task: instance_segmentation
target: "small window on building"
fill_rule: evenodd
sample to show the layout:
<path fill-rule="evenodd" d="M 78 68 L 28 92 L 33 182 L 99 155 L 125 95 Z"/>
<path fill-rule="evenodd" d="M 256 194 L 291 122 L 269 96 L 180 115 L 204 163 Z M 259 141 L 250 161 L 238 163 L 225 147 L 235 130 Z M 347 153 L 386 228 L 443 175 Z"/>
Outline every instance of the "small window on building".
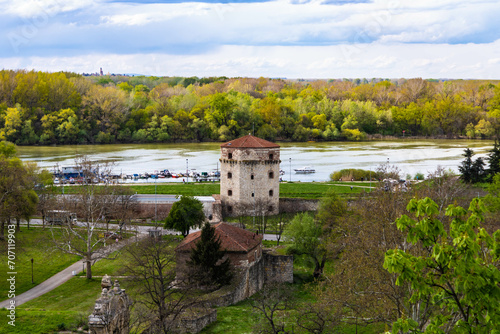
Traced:
<path fill-rule="evenodd" d="M 268 211 L 271 211 L 269 212 L 273 211 L 273 206 L 269 206 L 268 209 Z"/>
<path fill-rule="evenodd" d="M 270 179 L 274 178 L 274 174 L 271 170 L 271 172 L 269 172 L 269 177 Z"/>
<path fill-rule="evenodd" d="M 227 209 L 228 212 L 232 212 L 232 206 L 228 206 Z"/>
<path fill-rule="evenodd" d="M 251 196 L 254 197 L 254 193 L 252 193 Z"/>
<path fill-rule="evenodd" d="M 232 153 L 228 153 L 228 159 L 232 159 Z"/>
<path fill-rule="evenodd" d="M 273 154 L 269 154 L 269 160 L 273 160 Z"/>
<path fill-rule="evenodd" d="M 271 196 L 272 198 L 273 194 L 273 190 L 269 190 L 269 196 Z"/>
<path fill-rule="evenodd" d="M 232 196 L 232 190 L 228 190 L 228 196 Z"/>
<path fill-rule="evenodd" d="M 232 173 L 230 172 L 228 172 L 227 177 L 229 179 L 233 178 L 232 177 Z"/>
<path fill-rule="evenodd" d="M 253 180 L 254 179 L 254 175 L 252 173 L 251 175 L 251 180 Z"/>

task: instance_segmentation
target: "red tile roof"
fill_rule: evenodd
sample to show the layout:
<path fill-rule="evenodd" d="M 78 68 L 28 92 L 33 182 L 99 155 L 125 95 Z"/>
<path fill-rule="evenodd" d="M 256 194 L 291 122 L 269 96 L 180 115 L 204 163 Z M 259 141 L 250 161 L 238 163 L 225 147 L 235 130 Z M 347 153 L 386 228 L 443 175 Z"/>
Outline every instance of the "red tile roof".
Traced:
<path fill-rule="evenodd" d="M 221 248 L 228 252 L 242 252 L 247 253 L 260 244 L 263 238 L 262 235 L 256 234 L 250 231 L 239 228 L 222 222 L 213 226 L 215 229 L 215 235 L 218 236 L 221 243 Z M 184 252 L 193 249 L 201 237 L 201 230 L 190 234 L 177 246 L 176 251 Z"/>
<path fill-rule="evenodd" d="M 226 147 L 247 148 L 269 148 L 280 147 L 279 145 L 263 139 L 251 135 L 247 135 L 231 141 L 230 141 L 221 145 L 221 147 Z"/>

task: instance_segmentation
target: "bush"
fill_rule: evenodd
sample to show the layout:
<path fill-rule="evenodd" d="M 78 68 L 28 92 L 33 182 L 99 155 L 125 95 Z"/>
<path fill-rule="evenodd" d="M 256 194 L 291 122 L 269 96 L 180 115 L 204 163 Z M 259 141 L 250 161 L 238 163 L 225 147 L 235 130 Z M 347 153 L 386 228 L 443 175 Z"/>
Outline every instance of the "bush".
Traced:
<path fill-rule="evenodd" d="M 414 180 L 424 180 L 425 178 L 424 174 L 420 172 L 419 172 L 415 174 Z"/>
<path fill-rule="evenodd" d="M 350 181 L 353 179 L 356 181 L 360 181 L 361 179 L 366 180 L 370 180 L 370 174 L 372 180 L 376 179 L 377 177 L 376 173 L 372 171 L 359 169 L 342 169 L 344 170 L 334 172 L 330 174 L 330 178 L 332 181 L 336 181 L 340 180 L 345 181 Z"/>
<path fill-rule="evenodd" d="M 342 136 L 346 139 L 350 141 L 358 141 L 363 140 L 366 138 L 366 134 L 357 129 L 343 129 L 342 132 Z"/>

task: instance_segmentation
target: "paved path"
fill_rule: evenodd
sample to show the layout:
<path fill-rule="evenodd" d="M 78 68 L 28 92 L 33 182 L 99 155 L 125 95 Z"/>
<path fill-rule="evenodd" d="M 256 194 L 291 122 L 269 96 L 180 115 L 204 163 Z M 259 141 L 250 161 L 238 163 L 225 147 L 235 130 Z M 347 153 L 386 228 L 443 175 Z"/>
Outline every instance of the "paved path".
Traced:
<path fill-rule="evenodd" d="M 82 272 L 83 264 L 83 260 L 80 260 L 31 289 L 19 295 L 14 298 L 16 307 L 22 304 L 38 297 L 52 290 L 61 285 L 73 277 L 74 277 L 73 272 L 76 274 Z M 106 247 L 109 254 L 121 248 L 127 244 L 136 240 L 135 236 L 119 242 Z M 10 304 L 10 299 L 0 302 L 0 308 L 8 307 Z M 140 234 L 139 238 L 145 237 L 147 234 Z"/>

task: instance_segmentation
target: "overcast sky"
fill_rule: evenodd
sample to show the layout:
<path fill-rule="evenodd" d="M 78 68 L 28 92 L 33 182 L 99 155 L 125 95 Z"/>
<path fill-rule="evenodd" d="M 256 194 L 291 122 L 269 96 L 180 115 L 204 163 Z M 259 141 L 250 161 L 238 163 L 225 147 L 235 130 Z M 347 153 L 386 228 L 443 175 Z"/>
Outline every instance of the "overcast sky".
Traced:
<path fill-rule="evenodd" d="M 267 1 L 263 0 L 180 1 L 172 0 L 116 1 L 106 0 L 0 0 L 0 67 L 6 69 L 20 69 L 52 71 L 97 72 L 101 66 L 105 73 L 129 73 L 166 76 L 222 76 L 309 78 L 399 78 L 403 77 L 500 79 L 500 3 L 496 0 L 353 0 L 326 0 L 322 1 L 292 0 Z"/>

